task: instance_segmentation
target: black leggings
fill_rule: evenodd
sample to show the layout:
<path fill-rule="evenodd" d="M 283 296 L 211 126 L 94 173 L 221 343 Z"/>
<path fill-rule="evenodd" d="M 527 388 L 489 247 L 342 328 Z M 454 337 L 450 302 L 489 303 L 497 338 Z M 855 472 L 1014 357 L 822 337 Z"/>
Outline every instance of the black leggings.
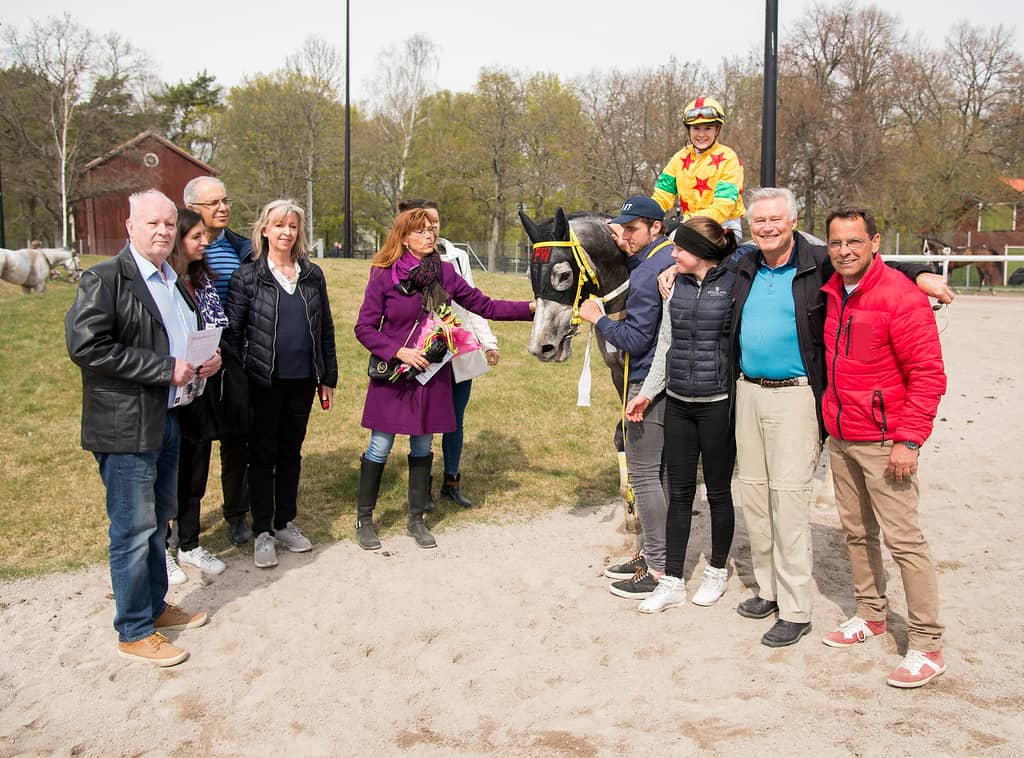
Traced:
<path fill-rule="evenodd" d="M 729 419 L 729 399 L 707 403 L 685 402 L 668 395 L 664 423 L 664 458 L 668 475 L 670 496 L 668 509 L 666 543 L 666 574 L 682 579 L 687 546 L 690 534 L 693 503 L 696 491 L 698 458 L 701 458 L 710 509 L 712 550 L 709 565 L 715 568 L 725 568 L 733 537 L 735 520 L 731 489 L 731 482 L 736 453 L 734 429 Z"/>

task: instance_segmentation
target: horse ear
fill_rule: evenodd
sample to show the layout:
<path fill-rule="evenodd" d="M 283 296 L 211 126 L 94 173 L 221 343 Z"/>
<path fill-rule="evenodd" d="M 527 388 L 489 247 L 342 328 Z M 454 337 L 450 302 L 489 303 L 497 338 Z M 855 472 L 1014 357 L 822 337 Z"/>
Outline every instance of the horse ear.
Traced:
<path fill-rule="evenodd" d="M 554 218 L 554 229 L 553 240 L 565 241 L 569 240 L 569 222 L 563 209 L 559 206 L 556 210 Z"/>
<path fill-rule="evenodd" d="M 520 208 L 518 214 L 521 222 L 527 235 L 531 242 L 535 244 L 543 241 L 541 238 L 541 232 L 535 223 L 528 215 L 523 208 Z"/>

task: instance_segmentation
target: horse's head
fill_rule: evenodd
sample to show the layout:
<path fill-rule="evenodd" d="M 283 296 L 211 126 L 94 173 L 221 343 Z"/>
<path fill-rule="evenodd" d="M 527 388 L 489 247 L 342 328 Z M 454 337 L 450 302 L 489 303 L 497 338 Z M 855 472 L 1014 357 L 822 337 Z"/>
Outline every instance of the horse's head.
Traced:
<path fill-rule="evenodd" d="M 578 304 L 592 294 L 603 295 L 628 279 L 628 271 L 608 228 L 605 217 L 594 214 L 575 214 L 570 218 L 558 207 L 554 218 L 538 225 L 522 209 L 518 214 L 533 247 L 530 270 L 536 308 L 528 351 L 542 361 L 566 361 L 571 355 L 571 338 L 578 330 Z"/>

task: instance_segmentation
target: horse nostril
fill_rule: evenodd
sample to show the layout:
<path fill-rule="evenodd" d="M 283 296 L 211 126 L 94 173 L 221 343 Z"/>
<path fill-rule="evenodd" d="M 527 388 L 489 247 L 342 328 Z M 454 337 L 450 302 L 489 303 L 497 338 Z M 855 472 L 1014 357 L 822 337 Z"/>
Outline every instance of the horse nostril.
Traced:
<path fill-rule="evenodd" d="M 552 357 L 556 354 L 557 350 L 557 346 L 549 343 L 541 346 L 541 352 L 540 354 L 542 358 L 548 358 Z"/>

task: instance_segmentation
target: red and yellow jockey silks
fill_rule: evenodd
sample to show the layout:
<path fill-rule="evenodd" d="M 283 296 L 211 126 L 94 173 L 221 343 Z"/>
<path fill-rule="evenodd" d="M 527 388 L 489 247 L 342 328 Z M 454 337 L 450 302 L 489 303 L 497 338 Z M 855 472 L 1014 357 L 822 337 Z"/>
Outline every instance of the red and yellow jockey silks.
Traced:
<path fill-rule="evenodd" d="M 716 141 L 713 145 L 701 154 L 690 144 L 671 158 L 658 180 L 652 197 L 667 212 L 677 199 L 684 218 L 696 215 L 710 216 L 722 225 L 728 220 L 742 217 L 745 212 L 742 196 L 743 186 L 743 167 L 736 153 L 730 148 Z"/>

